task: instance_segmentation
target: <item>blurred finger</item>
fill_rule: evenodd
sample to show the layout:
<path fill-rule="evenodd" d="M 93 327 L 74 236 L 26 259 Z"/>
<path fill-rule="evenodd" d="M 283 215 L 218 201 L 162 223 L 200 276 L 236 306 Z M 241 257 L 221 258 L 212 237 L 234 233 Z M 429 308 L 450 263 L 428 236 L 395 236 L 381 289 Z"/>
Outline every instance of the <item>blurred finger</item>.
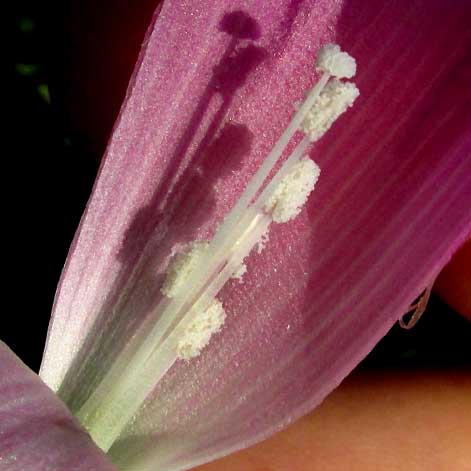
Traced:
<path fill-rule="evenodd" d="M 356 374 L 349 378 L 335 391 L 313 413 L 271 438 L 248 449 L 201 467 L 197 471 L 326 471 L 374 471 L 383 470 L 406 471 L 463 471 L 471 469 L 471 449 L 468 444 L 471 433 L 471 379 L 470 374 L 445 372 L 375 373 L 369 372 Z"/>

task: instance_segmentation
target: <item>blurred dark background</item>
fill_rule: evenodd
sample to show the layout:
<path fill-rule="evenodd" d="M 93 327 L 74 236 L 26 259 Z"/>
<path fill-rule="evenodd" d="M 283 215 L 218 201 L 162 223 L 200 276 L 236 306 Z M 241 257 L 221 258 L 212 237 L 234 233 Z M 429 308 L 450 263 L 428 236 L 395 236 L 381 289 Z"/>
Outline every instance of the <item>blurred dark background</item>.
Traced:
<path fill-rule="evenodd" d="M 125 90 L 125 82 L 133 64 L 124 58 L 135 56 L 140 44 L 140 36 L 130 32 L 122 44 L 106 43 L 107 21 L 103 22 L 102 34 L 81 42 L 70 31 L 90 27 L 91 8 L 100 10 L 99 19 L 110 13 L 104 3 L 85 0 L 81 3 L 64 1 L 59 6 L 46 2 L 15 2 L 15 10 L 7 22 L 7 85 L 4 96 L 6 125 L 3 158 L 7 168 L 3 173 L 6 215 L 3 230 L 7 240 L 5 246 L 7 283 L 4 287 L 5 298 L 3 320 L 0 336 L 32 369 L 38 370 L 44 345 L 55 290 L 65 258 L 91 189 L 102 152 Z M 436 296 L 432 295 L 428 308 L 415 328 L 406 331 L 396 325 L 364 361 L 363 366 L 378 368 L 447 368 L 471 366 L 471 324 L 448 307 Z M 135 18 L 123 18 L 133 31 L 140 30 L 157 4 L 157 0 L 144 0 Z M 108 79 L 99 60 L 89 60 L 95 47 L 94 57 L 117 49 L 124 59 L 118 62 L 118 71 L 110 70 Z M 87 101 L 97 98 L 86 91 L 95 85 L 103 88 L 102 101 L 109 106 L 98 104 L 96 113 L 90 114 Z M 126 0 L 117 0 L 115 15 Z M 74 93 L 82 93 L 75 100 Z"/>
<path fill-rule="evenodd" d="M 46 2 L 16 2 L 8 20 L 7 65 L 6 71 L 7 83 L 4 96 L 6 103 L 6 133 L 4 129 L 4 159 L 7 169 L 3 176 L 7 218 L 2 228 L 6 239 L 7 283 L 4 289 L 6 304 L 2 316 L 4 320 L 0 336 L 29 366 L 37 370 L 39 366 L 55 289 L 72 238 L 92 185 L 98 161 L 69 123 L 60 98 L 61 67 L 65 60 L 64 33 L 61 20 L 66 11 Z"/>

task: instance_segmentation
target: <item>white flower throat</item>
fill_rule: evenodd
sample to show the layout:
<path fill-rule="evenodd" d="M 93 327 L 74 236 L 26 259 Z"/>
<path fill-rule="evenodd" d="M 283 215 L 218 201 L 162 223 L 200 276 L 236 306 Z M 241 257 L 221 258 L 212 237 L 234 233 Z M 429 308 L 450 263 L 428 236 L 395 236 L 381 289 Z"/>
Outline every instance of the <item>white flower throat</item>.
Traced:
<path fill-rule="evenodd" d="M 338 117 L 348 109 L 360 94 L 354 83 L 338 80 L 353 77 L 356 71 L 356 61 L 336 45 L 329 44 L 320 49 L 316 63 L 317 70 L 322 72 L 321 78 L 308 94 L 306 99 L 298 108 L 291 121 L 232 209 L 225 218 L 210 241 L 196 241 L 181 253 L 174 255 L 167 269 L 167 276 L 160 290 L 164 296 L 153 312 L 150 320 L 118 356 L 100 384 L 83 405 L 76 415 L 100 448 L 107 452 L 158 382 L 179 358 L 189 362 L 199 354 L 223 326 L 226 315 L 222 304 L 216 296 L 230 278 L 242 279 L 246 270 L 244 260 L 255 247 L 264 248 L 271 223 L 285 223 L 298 216 L 321 175 L 318 165 L 305 155 L 310 144 L 323 136 Z M 265 181 L 298 130 L 304 131 L 305 136 L 270 181 Z"/>

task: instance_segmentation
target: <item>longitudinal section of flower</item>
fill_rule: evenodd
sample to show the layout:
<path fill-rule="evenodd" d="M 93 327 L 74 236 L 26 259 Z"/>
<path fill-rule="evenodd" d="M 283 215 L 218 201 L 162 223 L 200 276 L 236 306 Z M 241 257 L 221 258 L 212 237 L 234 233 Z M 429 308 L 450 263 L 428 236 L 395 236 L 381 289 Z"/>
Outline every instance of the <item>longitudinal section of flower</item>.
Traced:
<path fill-rule="evenodd" d="M 321 170 L 306 154 L 309 146 L 325 134 L 337 118 L 351 106 L 360 93 L 354 84 L 340 79 L 351 78 L 356 72 L 356 61 L 336 45 L 328 44 L 319 51 L 316 66 L 322 74 L 320 79 L 308 94 L 306 99 L 298 108 L 293 118 L 259 169 L 250 181 L 240 198 L 226 217 L 210 241 L 196 241 L 184 251 L 174 256 L 167 270 L 167 277 L 161 289 L 164 295 L 147 322 L 120 353 L 102 381 L 76 414 L 100 448 L 107 452 L 142 405 L 155 386 L 178 359 L 189 361 L 198 356 L 210 341 L 212 336 L 222 328 L 226 315 L 223 305 L 216 297 L 230 278 L 242 278 L 246 269 L 244 260 L 256 246 L 262 250 L 272 223 L 287 223 L 299 214 L 318 180 Z M 271 179 L 266 181 L 288 145 L 298 130 L 304 131 L 305 136 Z"/>

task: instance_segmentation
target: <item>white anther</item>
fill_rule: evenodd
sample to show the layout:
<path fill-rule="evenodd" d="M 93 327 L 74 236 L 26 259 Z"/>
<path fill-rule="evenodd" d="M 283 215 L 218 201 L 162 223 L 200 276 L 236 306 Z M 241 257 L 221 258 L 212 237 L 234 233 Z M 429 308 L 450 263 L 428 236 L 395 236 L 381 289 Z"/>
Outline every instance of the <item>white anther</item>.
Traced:
<path fill-rule="evenodd" d="M 301 128 L 308 136 L 311 142 L 319 140 L 329 129 L 338 117 L 348 109 L 354 102 L 359 95 L 359 91 L 355 84 L 351 82 L 343 82 L 333 78 L 325 87 L 323 91 L 319 96 L 301 124 Z"/>
<path fill-rule="evenodd" d="M 281 181 L 265 205 L 265 211 L 270 213 L 274 222 L 283 223 L 295 218 L 300 212 L 307 200 L 309 195 L 313 190 L 320 174 L 320 170 L 316 163 L 308 157 L 304 157 L 293 165 L 289 172 Z"/>
<path fill-rule="evenodd" d="M 338 45 L 332 44 L 327 44 L 320 49 L 317 56 L 316 64 L 316 68 L 321 71 L 326 72 L 335 77 L 340 78 L 350 78 L 354 76 L 356 72 L 356 62 L 354 58 L 347 53 L 342 51 Z"/>
<path fill-rule="evenodd" d="M 199 355 L 208 344 L 212 335 L 219 331 L 223 325 L 226 317 L 226 314 L 221 302 L 215 298 L 207 309 L 196 317 L 184 331 L 176 346 L 176 352 L 179 358 L 189 360 Z"/>

